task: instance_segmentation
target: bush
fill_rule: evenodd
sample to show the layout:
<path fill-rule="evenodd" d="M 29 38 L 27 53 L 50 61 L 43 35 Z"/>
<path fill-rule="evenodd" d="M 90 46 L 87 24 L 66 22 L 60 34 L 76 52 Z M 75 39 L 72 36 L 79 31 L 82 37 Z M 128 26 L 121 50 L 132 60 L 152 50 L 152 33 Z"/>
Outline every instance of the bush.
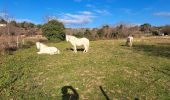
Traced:
<path fill-rule="evenodd" d="M 111 38 L 118 38 L 118 34 L 120 33 L 117 32 L 112 32 L 111 34 Z"/>
<path fill-rule="evenodd" d="M 60 22 L 56 20 L 52 20 L 47 23 L 43 25 L 42 30 L 44 36 L 49 40 L 57 40 L 58 41 L 65 40 L 64 29 L 65 29 L 63 23 Z"/>
<path fill-rule="evenodd" d="M 17 45 L 14 43 L 9 43 L 11 44 L 5 43 L 1 43 L 0 48 L 0 53 L 1 55 L 8 54 L 12 54 L 14 50 L 15 52 L 17 49 Z"/>
<path fill-rule="evenodd" d="M 157 31 L 152 31 L 152 35 L 157 36 L 161 34 Z"/>
<path fill-rule="evenodd" d="M 85 35 L 81 32 L 79 32 L 77 33 L 72 35 L 75 36 L 78 38 L 83 38 L 84 36 Z"/>
<path fill-rule="evenodd" d="M 104 37 L 104 33 L 102 29 L 99 29 L 97 32 L 98 37 L 100 38 Z"/>
<path fill-rule="evenodd" d="M 85 33 L 84 31 L 84 36 L 90 40 L 95 40 L 95 38 L 92 34 L 90 30 L 86 29 Z"/>
<path fill-rule="evenodd" d="M 36 44 L 32 41 L 26 41 L 26 43 L 24 44 L 20 44 L 20 48 L 24 49 L 29 48 L 34 45 Z"/>
<path fill-rule="evenodd" d="M 163 33 L 165 34 L 163 35 L 170 35 L 170 25 L 167 25 L 163 27 L 161 31 Z"/>

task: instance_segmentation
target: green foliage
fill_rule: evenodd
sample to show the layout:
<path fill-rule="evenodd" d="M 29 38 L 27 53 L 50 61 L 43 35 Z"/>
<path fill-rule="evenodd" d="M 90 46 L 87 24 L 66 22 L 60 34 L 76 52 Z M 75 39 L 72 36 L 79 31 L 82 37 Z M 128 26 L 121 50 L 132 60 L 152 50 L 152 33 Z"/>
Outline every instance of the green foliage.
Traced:
<path fill-rule="evenodd" d="M 34 23 L 23 21 L 25 22 L 18 23 L 17 27 L 18 26 L 22 28 L 29 29 L 30 28 L 34 28 L 35 26 L 35 24 Z"/>
<path fill-rule="evenodd" d="M 26 49 L 32 47 L 34 44 L 35 46 L 35 43 L 31 41 L 26 41 L 25 44 L 21 44 L 20 42 L 20 45 L 19 45 L 21 49 Z"/>
<path fill-rule="evenodd" d="M 160 35 L 160 32 L 158 31 L 154 31 L 156 30 L 152 31 L 152 35 L 156 36 Z"/>
<path fill-rule="evenodd" d="M 43 25 L 42 30 L 44 36 L 49 40 L 57 40 L 58 41 L 65 40 L 64 34 L 64 30 L 65 28 L 63 24 L 63 23 L 60 22 L 56 20 L 52 20 L 47 23 Z"/>
<path fill-rule="evenodd" d="M 77 33 L 72 35 L 77 37 L 80 38 L 85 37 L 83 36 L 85 35 L 81 32 L 79 32 Z"/>
<path fill-rule="evenodd" d="M 84 36 L 90 40 L 94 40 L 95 38 L 94 39 L 92 32 L 91 34 L 90 30 L 86 29 L 85 33 L 84 31 Z"/>
<path fill-rule="evenodd" d="M 145 32 L 146 33 L 150 33 L 152 27 L 151 24 L 147 23 L 145 23 L 139 27 L 142 28 L 140 30 Z"/>
<path fill-rule="evenodd" d="M 112 32 L 111 37 L 114 38 L 118 38 L 119 33 L 117 32 Z"/>
<path fill-rule="evenodd" d="M 40 29 L 43 27 L 41 26 L 43 25 L 39 24 L 35 26 Z"/>
<path fill-rule="evenodd" d="M 101 29 L 100 28 L 97 32 L 97 35 L 100 37 L 98 38 L 102 38 L 104 35 L 104 31 Z"/>
<path fill-rule="evenodd" d="M 23 28 L 27 28 L 28 27 L 28 23 L 24 21 L 25 22 L 21 22 L 21 27 Z"/>
<path fill-rule="evenodd" d="M 6 20 L 2 19 L 0 19 L 0 24 L 6 24 L 8 22 Z"/>
<path fill-rule="evenodd" d="M 31 23 L 29 23 L 29 27 L 32 28 L 36 27 L 35 26 L 35 24 Z"/>
<path fill-rule="evenodd" d="M 17 24 L 15 20 L 14 20 L 10 22 L 10 25 L 15 26 L 16 28 Z"/>

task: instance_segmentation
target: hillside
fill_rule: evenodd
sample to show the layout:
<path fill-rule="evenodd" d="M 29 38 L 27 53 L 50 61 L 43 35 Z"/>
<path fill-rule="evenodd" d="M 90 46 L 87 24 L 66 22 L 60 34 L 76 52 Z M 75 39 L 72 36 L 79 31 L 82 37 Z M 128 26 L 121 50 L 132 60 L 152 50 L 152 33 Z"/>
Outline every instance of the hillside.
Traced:
<path fill-rule="evenodd" d="M 170 99 L 170 66 L 170 38 L 157 38 L 135 39 L 134 45 L 132 48 L 124 46 L 125 42 L 124 40 L 108 40 L 90 41 L 90 48 L 89 52 L 84 54 L 80 51 L 76 54 L 69 49 L 73 46 L 67 42 L 53 43 L 46 44 L 50 46 L 55 46 L 60 49 L 61 53 L 60 55 L 37 55 L 36 52 L 38 51 L 35 46 L 27 49 L 21 49 L 17 51 L 12 55 L 0 56 L 0 99 L 18 99 L 16 100 L 25 99 L 60 99 L 64 98 L 61 91 L 62 87 L 70 85 L 78 92 L 80 100 L 103 100 L 105 98 L 100 89 L 99 86 L 102 86 L 104 90 L 110 99 L 118 100 L 122 99 L 126 99 L 131 100 L 135 98 L 139 98 L 141 100 L 147 99 L 148 100 L 154 99 L 155 100 L 166 100 Z"/>

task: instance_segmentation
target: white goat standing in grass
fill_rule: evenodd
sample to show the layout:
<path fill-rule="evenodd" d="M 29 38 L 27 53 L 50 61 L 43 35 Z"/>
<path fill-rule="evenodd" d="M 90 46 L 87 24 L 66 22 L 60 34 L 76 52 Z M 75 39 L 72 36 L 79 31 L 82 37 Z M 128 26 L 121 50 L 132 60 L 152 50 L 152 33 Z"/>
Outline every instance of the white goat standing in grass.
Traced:
<path fill-rule="evenodd" d="M 36 45 L 37 49 L 41 50 L 40 51 L 36 53 L 41 54 L 50 54 L 51 55 L 56 54 L 60 54 L 60 51 L 55 47 L 49 47 L 42 43 L 38 42 L 36 42 Z"/>
<path fill-rule="evenodd" d="M 126 45 L 130 47 L 132 47 L 133 39 L 133 34 L 131 37 L 130 34 L 127 38 Z"/>
<path fill-rule="evenodd" d="M 84 53 L 88 52 L 89 48 L 89 39 L 85 38 L 76 38 L 75 36 L 67 35 L 66 34 L 66 39 L 67 43 L 68 41 L 72 44 L 74 48 L 74 52 L 77 53 L 77 49 L 76 46 L 82 46 L 83 44 L 84 48 L 84 52 L 83 50 Z"/>

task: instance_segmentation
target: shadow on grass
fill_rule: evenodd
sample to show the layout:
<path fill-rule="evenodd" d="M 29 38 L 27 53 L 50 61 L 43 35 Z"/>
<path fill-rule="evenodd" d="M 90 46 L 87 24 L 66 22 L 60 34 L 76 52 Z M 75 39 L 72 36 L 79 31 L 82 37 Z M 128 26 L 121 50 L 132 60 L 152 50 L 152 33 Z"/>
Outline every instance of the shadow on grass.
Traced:
<path fill-rule="evenodd" d="M 71 86 L 64 86 L 64 88 L 63 86 L 61 90 L 62 94 L 62 100 L 79 100 L 79 95 L 77 91 Z M 69 93 L 69 91 L 70 89 L 72 93 Z"/>
<path fill-rule="evenodd" d="M 104 90 L 103 90 L 102 86 L 99 86 L 100 89 L 106 100 L 111 100 Z"/>
<path fill-rule="evenodd" d="M 103 89 L 102 86 L 99 86 L 100 89 L 105 98 L 105 100 L 112 100 L 110 98 Z M 139 100 L 139 98 L 135 97 L 134 100 Z"/>
<path fill-rule="evenodd" d="M 84 48 L 77 48 L 77 51 L 84 51 Z M 74 51 L 74 49 L 72 48 L 66 48 L 66 50 L 69 50 Z"/>
<path fill-rule="evenodd" d="M 159 45 L 165 45 L 170 46 L 170 43 L 156 43 Z"/>
<path fill-rule="evenodd" d="M 160 43 L 158 44 L 153 45 L 143 44 L 138 44 L 133 46 L 133 49 L 138 52 L 138 51 L 142 51 L 151 56 L 164 57 L 170 59 L 170 43 Z"/>
<path fill-rule="evenodd" d="M 133 50 L 136 52 L 138 52 L 142 51 L 148 55 L 150 56 L 157 57 L 165 58 L 170 59 L 170 43 L 158 43 L 153 45 L 145 44 L 137 44 L 133 46 Z M 170 75 L 170 68 L 168 64 L 164 64 L 164 66 L 158 68 L 156 67 L 150 67 L 155 71 L 161 73 L 169 77 Z"/>

